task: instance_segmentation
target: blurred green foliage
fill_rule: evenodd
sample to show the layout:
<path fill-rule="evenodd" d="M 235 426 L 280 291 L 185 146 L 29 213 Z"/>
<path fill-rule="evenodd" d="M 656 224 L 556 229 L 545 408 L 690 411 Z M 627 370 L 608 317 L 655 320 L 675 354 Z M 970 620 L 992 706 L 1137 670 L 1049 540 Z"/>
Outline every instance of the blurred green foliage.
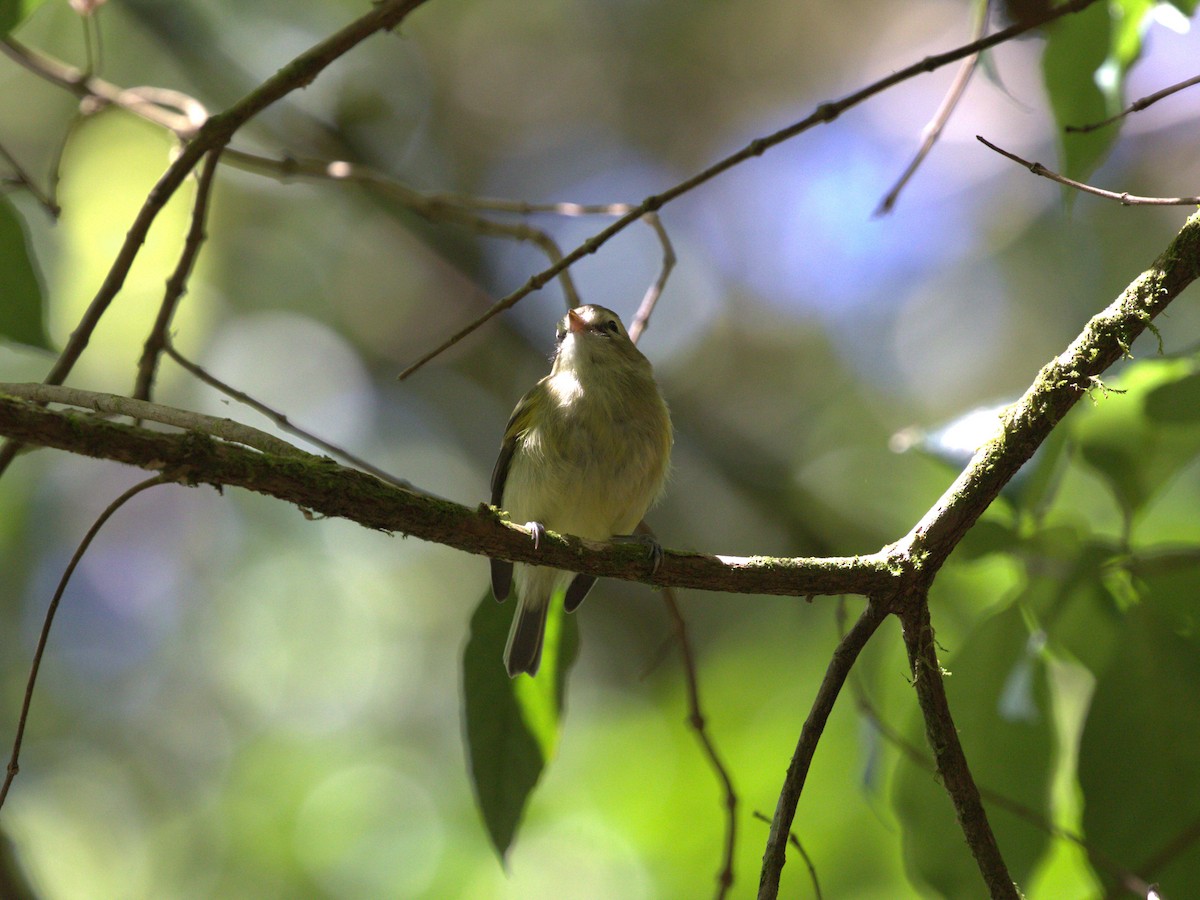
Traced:
<path fill-rule="evenodd" d="M 0 294 L 5 300 L 0 306 L 0 337 L 30 346 L 50 349 L 42 317 L 44 306 L 41 287 L 17 213 L 7 199 L 0 197 Z"/>
<path fill-rule="evenodd" d="M 477 811 L 462 743 L 460 655 L 488 575 L 484 560 L 303 515 L 258 497 L 168 486 L 145 493 L 108 523 L 67 592 L 43 668 L 19 775 L 0 820 L 38 897 L 702 897 L 713 891 L 724 832 L 720 790 L 686 723 L 686 695 L 667 615 L 644 586 L 603 582 L 576 615 L 581 641 L 557 746 L 502 868 Z M 913 81 L 662 210 L 679 261 L 644 341 L 672 407 L 678 438 L 671 491 L 649 520 L 666 546 L 729 554 L 868 553 L 905 533 L 957 474 L 945 453 L 893 452 L 898 434 L 924 431 L 1014 396 L 1161 250 L 1184 217 L 1177 209 L 1128 209 L 1080 196 L 1064 211 L 1057 190 L 980 147 L 976 131 L 1029 157 L 1053 155 L 1058 126 L 1112 110 L 1097 98 L 1094 66 L 1118 53 L 1135 97 L 1194 74 L 1197 37 L 1127 17 L 1137 4 L 1098 4 L 1051 35 L 997 47 L 988 60 L 1005 88 L 978 81 L 890 218 L 869 219 L 947 88 L 949 70 Z M 1196 601 L 1200 585 L 1200 439 L 1194 290 L 1178 301 L 1127 363 L 1076 409 L 954 555 L 934 585 L 933 618 L 959 727 L 1005 851 L 1028 897 L 1091 897 L 1133 872 L 1175 897 L 1197 893 L 1200 877 L 1192 834 L 1200 817 Z M 542 0 L 511 7 L 429 2 L 396 35 L 378 36 L 252 123 L 233 145 L 275 156 L 353 160 L 424 190 L 583 203 L 633 202 L 867 81 L 966 39 L 967 3 L 624 3 Z M 552 284 L 401 385 L 394 373 L 547 263 L 540 251 L 420 217 L 391 195 L 346 183 L 277 180 L 223 165 L 217 178 L 208 239 L 175 325 L 179 349 L 300 424 L 427 489 L 470 505 L 480 502 L 511 404 L 544 372 L 562 293 Z M 868 647 L 828 724 L 794 826 L 828 897 L 965 896 L 979 890 L 943 788 L 911 751 L 927 756 L 897 626 L 886 624 Z M 735 897 L 752 894 L 767 832 L 787 761 L 846 615 L 861 602 L 694 594 L 681 597 L 697 654 L 703 711 L 739 794 Z M 45 283 L 43 314 L 51 343 L 62 345 L 173 148 L 155 128 L 112 109 L 72 125 L 77 101 L 5 60 L 0 65 L 0 141 L 47 181 L 65 136 L 56 225 L 23 193 L 10 195 Z M 112 0 L 99 11 L 104 78 L 182 89 L 217 111 L 363 9 L 363 3 Z M 11 732 L 45 605 L 71 549 L 102 508 L 139 474 L 43 451 L 23 455 L 0 482 L 0 739 Z M 1067 169 L 1138 194 L 1181 194 L 1200 180 L 1195 144 L 1196 98 L 1184 93 L 1136 116 L 1077 159 L 1065 137 Z M 71 381 L 125 393 L 187 225 L 190 183 L 166 210 Z M 650 230 L 630 230 L 574 268 L 583 298 L 630 315 L 662 255 Z M 16 33 L 23 42 L 83 66 L 83 30 L 66 3 L 45 3 Z M 165 364 L 156 400 L 264 424 Z M 31 346 L 0 344 L 0 380 L 40 380 L 49 359 Z M 531 218 L 569 249 L 609 220 L 539 215 Z M 814 896 L 803 862 L 789 858 L 785 896 Z M 23 234 L 0 247 L 7 279 L 28 261 Z"/>

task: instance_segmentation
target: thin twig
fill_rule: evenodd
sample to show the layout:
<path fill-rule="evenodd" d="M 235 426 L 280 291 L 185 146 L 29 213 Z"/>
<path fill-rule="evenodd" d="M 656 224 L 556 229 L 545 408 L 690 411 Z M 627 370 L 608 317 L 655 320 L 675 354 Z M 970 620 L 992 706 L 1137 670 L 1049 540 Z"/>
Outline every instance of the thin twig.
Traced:
<path fill-rule="evenodd" d="M 1145 860 L 1141 866 L 1142 870 L 1153 873 L 1160 871 L 1191 849 L 1200 841 L 1200 818 L 1196 818 L 1167 842 L 1161 849 Z"/>
<path fill-rule="evenodd" d="M 277 159 L 230 148 L 226 151 L 225 160 L 243 169 L 266 173 L 282 180 L 295 177 L 321 180 L 344 181 L 381 190 L 403 203 L 405 207 L 431 222 L 449 222 L 460 225 L 482 235 L 504 237 L 537 245 L 554 265 L 562 260 L 562 250 L 549 234 L 526 223 L 502 222 L 473 213 L 465 203 L 450 203 L 441 195 L 420 192 L 397 180 L 367 167 L 344 161 L 326 161 L 288 157 Z M 558 276 L 568 307 L 573 308 L 580 305 L 579 295 L 568 270 L 563 269 Z M 477 208 L 488 208 L 484 203 Z"/>
<path fill-rule="evenodd" d="M 163 348 L 167 356 L 193 376 L 229 397 L 254 409 L 271 420 L 280 428 L 370 474 L 386 482 L 409 491 L 424 493 L 428 496 L 435 496 L 417 488 L 410 482 L 393 475 L 344 449 L 324 440 L 318 436 L 292 423 L 287 416 L 217 378 L 205 369 L 180 354 L 168 336 Z"/>
<path fill-rule="evenodd" d="M 908 597 L 900 614 L 911 673 L 924 720 L 929 743 L 934 752 L 938 775 L 953 803 L 958 821 L 991 897 L 1017 900 L 1020 896 L 1001 853 L 958 736 L 944 688 L 943 675 L 938 659 L 925 591 L 915 589 Z"/>
<path fill-rule="evenodd" d="M 786 847 L 797 807 L 814 754 L 839 693 L 859 655 L 888 613 L 886 606 L 873 596 L 854 625 L 839 642 L 834 651 L 799 737 L 782 786 L 765 849 L 758 893 L 759 900 L 774 900 L 779 892 L 781 871 L 786 861 Z"/>
<path fill-rule="evenodd" d="M 1134 101 L 1131 105 L 1115 115 L 1099 122 L 1082 125 L 1067 125 L 1064 130 L 1069 133 L 1087 133 L 1108 126 L 1133 113 L 1143 110 L 1162 99 L 1187 88 L 1200 84 L 1200 74 L 1191 78 Z"/>
<path fill-rule="evenodd" d="M 661 595 L 671 619 L 683 662 L 689 709 L 688 723 L 694 733 L 722 788 L 726 815 L 725 842 L 721 868 L 718 872 L 716 897 L 720 900 L 726 896 L 734 880 L 733 860 L 736 843 L 736 818 L 737 794 L 728 771 L 722 761 L 708 732 L 700 701 L 696 662 L 684 619 L 672 588 L 668 587 L 661 590 Z"/>
<path fill-rule="evenodd" d="M 980 59 L 980 53 L 975 53 L 963 60 L 946 94 L 933 117 L 923 130 L 921 143 L 916 153 L 904 171 L 876 208 L 874 215 L 881 216 L 891 212 L 901 193 L 936 143 L 955 108 L 961 99 Z M 981 9 L 973 34 L 973 39 L 978 40 L 985 34 L 990 15 L 991 0 L 986 0 Z"/>
<path fill-rule="evenodd" d="M 75 551 L 62 575 L 47 610 L 31 664 L 10 757 L 4 780 L 0 788 L 0 808 L 2 808 L 12 783 L 19 771 L 19 757 L 37 678 L 55 615 L 66 587 L 78 564 L 100 530 L 112 515 L 129 500 L 149 488 L 166 482 L 165 476 L 154 476 L 135 485 L 124 492 L 105 509 L 89 529 Z"/>
<path fill-rule="evenodd" d="M 0 52 L 39 77 L 73 92 L 82 102 L 84 114 L 90 114 L 110 105 L 123 109 L 172 132 L 183 140 L 194 137 L 208 118 L 207 110 L 194 98 L 177 90 L 152 87 L 124 88 L 26 46 L 9 35 L 0 40 Z"/>
<path fill-rule="evenodd" d="M 41 190 L 34 179 L 27 173 L 15 157 L 4 145 L 0 142 L 0 155 L 13 171 L 13 177 L 11 183 L 23 188 L 29 192 L 49 215 L 52 220 L 57 220 L 61 212 L 61 208 L 54 201 L 51 196 Z"/>
<path fill-rule="evenodd" d="M 642 218 L 656 233 L 662 249 L 662 257 L 659 273 L 653 284 L 648 288 L 630 325 L 628 332 L 632 341 L 636 343 L 648 325 L 651 317 L 668 279 L 677 261 L 671 241 L 657 213 L 648 213 Z"/>
<path fill-rule="evenodd" d="M 214 176 L 221 153 L 219 147 L 207 154 L 199 176 L 189 229 L 184 246 L 175 269 L 166 284 L 166 291 L 153 327 L 145 343 L 139 366 L 133 394 L 134 399 L 149 400 L 160 358 L 168 339 L 168 331 L 176 309 L 186 290 L 188 281 L 201 247 L 206 237 L 206 222 Z"/>
<path fill-rule="evenodd" d="M 1141 205 L 1166 206 L 1186 205 L 1190 206 L 1200 204 L 1200 197 L 1178 197 L 1174 198 L 1137 196 L 1124 192 L 1120 193 L 1104 190 L 1069 178 L 1053 171 L 1038 162 L 1030 162 L 1008 151 L 1001 148 L 982 137 L 977 135 L 977 140 L 997 153 L 1029 169 L 1032 173 L 1086 193 L 1117 201 L 1126 206 Z"/>
<path fill-rule="evenodd" d="M 814 863 L 794 832 L 789 831 L 788 843 L 796 849 L 806 866 L 813 884 L 814 893 L 816 900 L 822 900 L 823 897 Z M 752 815 L 760 821 L 770 824 L 772 819 L 756 809 Z"/>
<path fill-rule="evenodd" d="M 492 318 L 512 306 L 531 293 L 540 289 L 561 271 L 583 258 L 596 252 L 613 237 L 648 213 L 656 212 L 665 205 L 736 166 L 818 125 L 832 122 L 845 111 L 898 84 L 1004 42 L 1046 23 L 1087 8 L 1098 0 L 1073 0 L 1048 9 L 1045 14 L 944 53 L 928 57 L 840 99 L 820 104 L 806 117 L 769 135 L 755 139 L 741 149 L 661 193 L 649 196 L 607 227 L 591 237 L 565 256 L 562 261 L 532 276 L 521 286 L 492 305 L 488 310 L 412 363 L 398 377 L 403 380 L 472 333 Z"/>
<path fill-rule="evenodd" d="M 574 217 L 599 215 L 612 216 L 623 216 L 635 207 L 627 203 L 595 204 L 582 204 L 571 202 L 535 203 L 494 198 L 482 198 L 454 193 L 426 194 L 429 202 L 469 208 L 528 215 L 543 213 Z M 662 251 L 659 274 L 646 292 L 628 330 L 632 341 L 636 343 L 645 327 L 677 261 L 671 241 L 657 213 L 648 213 L 641 218 L 655 233 Z"/>

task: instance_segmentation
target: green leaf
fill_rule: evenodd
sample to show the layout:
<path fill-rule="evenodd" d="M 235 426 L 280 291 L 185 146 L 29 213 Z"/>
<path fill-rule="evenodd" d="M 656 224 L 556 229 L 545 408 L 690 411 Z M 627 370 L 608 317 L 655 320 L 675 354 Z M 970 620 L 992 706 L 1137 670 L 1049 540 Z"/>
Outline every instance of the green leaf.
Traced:
<path fill-rule="evenodd" d="M 1042 62 L 1044 80 L 1059 133 L 1060 166 L 1068 177 L 1084 181 L 1115 142 L 1117 128 L 1109 127 L 1086 133 L 1068 133 L 1063 130 L 1068 126 L 1082 126 L 1103 120 L 1119 109 L 1096 83 L 1096 75 L 1107 58 L 1111 39 L 1111 21 L 1107 3 L 1097 3 L 1080 12 L 1050 24 Z"/>
<path fill-rule="evenodd" d="M 1105 573 L 1110 571 L 1116 553 L 1112 547 L 1101 543 L 1083 542 L 1065 529 L 1041 532 L 1028 546 L 1027 551 L 1032 559 L 1030 583 L 1022 600 L 1048 635 L 1051 648 L 1064 650 L 1092 672 L 1104 671 L 1115 654 L 1121 652 L 1120 640 L 1123 606 L 1114 595 Z"/>
<path fill-rule="evenodd" d="M 1039 642 L 1031 637 L 1018 607 L 1012 606 L 979 626 L 950 662 L 946 686 L 950 704 L 972 773 L 981 790 L 990 789 L 1033 810 L 1046 811 L 1054 758 L 1053 732 L 1044 663 Z M 952 803 L 934 775 L 905 757 L 899 764 L 893 784 L 893 806 L 901 822 L 906 867 L 913 878 L 947 897 L 979 896 L 982 889 L 979 872 L 956 821 Z M 1025 882 L 1049 844 L 1044 832 L 989 801 L 985 793 L 984 801 L 990 822 L 1014 879 Z M 919 715 L 915 711 L 909 730 L 914 743 L 926 747 Z"/>
<path fill-rule="evenodd" d="M 1113 18 L 1113 34 L 1108 63 L 1119 68 L 1122 75 L 1140 56 L 1144 35 L 1151 13 L 1160 0 L 1119 0 L 1110 4 L 1110 12 Z"/>
<path fill-rule="evenodd" d="M 578 653 L 578 630 L 575 617 L 564 614 L 560 598 L 551 601 L 540 672 L 535 679 L 524 675 L 509 679 L 502 658 L 514 603 L 498 604 L 488 592 L 483 598 L 471 618 L 470 635 L 463 653 L 463 705 L 467 756 L 474 789 L 484 823 L 498 855 L 503 859 L 511 845 L 525 807 L 543 771 L 556 750 L 565 702 L 566 677 Z"/>
<path fill-rule="evenodd" d="M 44 299 L 42 287 L 30 251 L 29 242 L 23 230 L 20 217 L 7 198 L 0 196 L 0 338 L 44 349 L 50 349 L 50 343 L 44 327 L 43 314 Z"/>
<path fill-rule="evenodd" d="M 1200 855 L 1191 849 L 1159 857 L 1200 818 L 1200 659 L 1200 646 L 1180 634 L 1151 591 L 1145 601 L 1128 612 L 1121 653 L 1097 682 L 1080 743 L 1078 773 L 1085 800 L 1083 827 L 1095 859 L 1107 859 L 1152 883 L 1160 884 L 1165 897 L 1200 897 Z M 1112 872 L 1097 864 L 1097 871 L 1115 892 Z M 1196 573 L 1193 569 L 1189 596 L 1194 604 Z"/>
<path fill-rule="evenodd" d="M 1146 395 L 1145 408 L 1147 417 L 1156 422 L 1164 424 L 1200 424 L 1200 372 L 1195 372 L 1155 388 Z"/>
<path fill-rule="evenodd" d="M 37 8 L 43 4 L 46 0 L 0 0 L 0 36 L 7 36 L 14 29 Z"/>
<path fill-rule="evenodd" d="M 1065 175 L 1085 181 L 1117 140 L 1120 122 L 1084 133 L 1066 131 L 1066 127 L 1091 125 L 1117 114 L 1123 107 L 1126 74 L 1141 55 L 1146 30 L 1159 0 L 1110 0 L 1105 3 L 1097 3 L 1080 13 L 1051 23 L 1043 59 L 1043 75 L 1060 135 L 1060 158 Z"/>
<path fill-rule="evenodd" d="M 1085 462 L 1107 480 L 1120 503 L 1129 514 L 1138 511 L 1184 467 L 1191 463 L 1200 449 L 1200 423 L 1189 418 L 1191 411 L 1174 408 L 1178 402 L 1186 402 L 1195 388 L 1188 383 L 1193 367 L 1189 360 L 1147 360 L 1131 366 L 1122 374 L 1120 385 L 1124 393 L 1114 394 L 1097 388 L 1096 405 L 1072 423 L 1071 430 Z M 1160 427 L 1169 416 L 1172 427 Z"/>

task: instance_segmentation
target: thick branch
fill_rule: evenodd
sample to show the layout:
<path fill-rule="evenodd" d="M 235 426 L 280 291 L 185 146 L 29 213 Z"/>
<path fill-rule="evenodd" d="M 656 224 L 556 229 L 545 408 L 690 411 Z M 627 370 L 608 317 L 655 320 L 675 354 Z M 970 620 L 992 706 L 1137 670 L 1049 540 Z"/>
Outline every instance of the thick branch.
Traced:
<path fill-rule="evenodd" d="M 1044 367 L 1028 390 L 997 424 L 998 435 L 982 447 L 952 485 L 906 537 L 894 545 L 895 557 L 918 562 L 926 584 L 982 513 L 1080 398 L 1097 388 L 1101 374 L 1128 352 L 1133 342 L 1168 305 L 1200 275 L 1200 212 L 1192 215 L 1168 247 L 1147 271 L 1138 276 L 1109 307 L 1091 319 L 1067 349 Z"/>
<path fill-rule="evenodd" d="M 258 452 L 194 431 L 176 435 L 108 421 L 96 417 L 49 409 L 10 396 L 0 395 L 0 435 L 22 442 L 120 462 L 159 472 L 180 483 L 240 487 L 280 499 L 322 516 L 347 518 L 371 529 L 399 532 L 478 554 L 663 585 L 730 592 L 787 595 L 876 593 L 893 579 L 882 556 L 818 559 L 755 557 L 750 558 L 667 551 L 658 572 L 651 577 L 643 549 L 634 545 L 592 542 L 548 532 L 536 550 L 527 530 L 502 520 L 490 506 L 471 508 L 386 484 L 373 476 L 341 466 L 329 459 L 301 453 L 286 456 Z"/>

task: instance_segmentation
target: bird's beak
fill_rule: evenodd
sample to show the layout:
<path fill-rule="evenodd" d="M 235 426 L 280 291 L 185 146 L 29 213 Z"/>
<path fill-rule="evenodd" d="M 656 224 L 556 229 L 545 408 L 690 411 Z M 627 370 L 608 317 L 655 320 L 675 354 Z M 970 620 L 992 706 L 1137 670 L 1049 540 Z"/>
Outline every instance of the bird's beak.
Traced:
<path fill-rule="evenodd" d="M 583 317 L 578 314 L 575 310 L 568 311 L 568 327 L 570 332 L 576 334 L 582 332 L 587 328 L 587 324 Z"/>

